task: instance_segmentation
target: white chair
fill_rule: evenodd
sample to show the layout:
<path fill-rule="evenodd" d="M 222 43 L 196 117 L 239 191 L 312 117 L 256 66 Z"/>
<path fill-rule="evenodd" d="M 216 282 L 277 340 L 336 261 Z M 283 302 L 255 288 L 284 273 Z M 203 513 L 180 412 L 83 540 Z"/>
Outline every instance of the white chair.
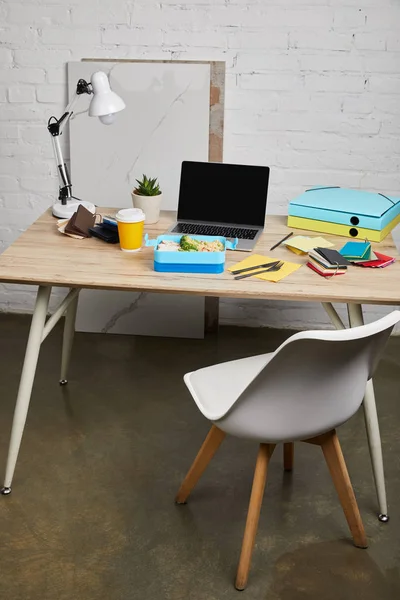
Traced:
<path fill-rule="evenodd" d="M 213 424 L 176 497 L 176 502 L 180 504 L 185 502 L 227 433 L 256 441 L 260 443 L 235 587 L 240 591 L 246 587 L 270 458 L 277 443 L 284 442 L 284 467 L 291 471 L 293 459 L 293 441 L 303 441 L 321 446 L 356 546 L 366 549 L 367 540 L 359 511 L 335 429 L 349 419 L 361 405 L 367 382 L 372 376 L 382 351 L 394 326 L 400 319 L 400 311 L 395 311 L 372 324 L 341 331 L 312 331 L 297 333 L 284 342 L 275 352 L 216 365 L 187 374 L 184 379 L 199 409 Z"/>

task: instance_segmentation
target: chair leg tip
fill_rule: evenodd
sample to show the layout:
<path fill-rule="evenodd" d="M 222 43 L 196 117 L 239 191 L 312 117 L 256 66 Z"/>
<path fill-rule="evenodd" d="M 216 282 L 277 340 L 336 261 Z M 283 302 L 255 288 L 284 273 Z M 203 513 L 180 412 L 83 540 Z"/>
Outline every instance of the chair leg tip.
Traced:
<path fill-rule="evenodd" d="M 246 584 L 240 584 L 236 582 L 235 585 L 235 589 L 238 591 L 244 591 L 246 587 Z"/>
<path fill-rule="evenodd" d="M 379 521 L 383 523 L 387 523 L 389 520 L 389 515 L 380 513 L 378 516 Z"/>
<path fill-rule="evenodd" d="M 180 500 L 179 498 L 175 498 L 175 504 L 179 505 L 183 505 L 187 504 L 187 501 L 185 500 Z"/>
<path fill-rule="evenodd" d="M 62 386 L 67 385 L 68 381 L 67 379 L 61 379 L 59 382 L 60 386 Z"/>
<path fill-rule="evenodd" d="M 362 549 L 367 549 L 368 547 L 368 542 L 366 536 L 364 539 L 360 539 L 360 540 L 356 542 L 355 540 L 354 543 L 355 547 Z"/>
<path fill-rule="evenodd" d="M 2 488 L 0 492 L 2 496 L 3 495 L 6 496 L 11 494 L 11 487 L 6 487 L 6 486 Z"/>

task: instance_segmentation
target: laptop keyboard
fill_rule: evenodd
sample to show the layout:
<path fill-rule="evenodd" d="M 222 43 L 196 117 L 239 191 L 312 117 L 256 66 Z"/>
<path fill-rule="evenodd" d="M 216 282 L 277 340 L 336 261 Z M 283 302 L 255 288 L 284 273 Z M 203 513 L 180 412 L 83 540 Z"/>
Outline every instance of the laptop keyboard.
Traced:
<path fill-rule="evenodd" d="M 197 235 L 222 236 L 228 238 L 236 238 L 249 240 L 253 240 L 258 233 L 258 229 L 246 229 L 238 227 L 231 227 L 200 224 L 180 223 L 174 228 L 173 233 L 179 233 Z"/>

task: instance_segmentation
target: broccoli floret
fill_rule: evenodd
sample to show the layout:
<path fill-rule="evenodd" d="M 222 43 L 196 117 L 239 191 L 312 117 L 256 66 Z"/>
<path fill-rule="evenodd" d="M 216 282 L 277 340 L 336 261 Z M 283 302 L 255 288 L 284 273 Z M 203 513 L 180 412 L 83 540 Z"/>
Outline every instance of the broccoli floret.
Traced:
<path fill-rule="evenodd" d="M 198 251 L 199 249 L 199 242 L 187 235 L 183 235 L 181 238 L 180 242 L 180 246 L 183 251 L 187 251 L 191 252 Z"/>

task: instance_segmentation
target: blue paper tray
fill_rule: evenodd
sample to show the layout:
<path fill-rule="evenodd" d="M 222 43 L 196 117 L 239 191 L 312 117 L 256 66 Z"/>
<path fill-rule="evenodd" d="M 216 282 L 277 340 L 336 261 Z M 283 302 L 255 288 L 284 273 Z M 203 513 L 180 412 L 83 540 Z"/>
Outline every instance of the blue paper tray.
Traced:
<path fill-rule="evenodd" d="M 381 231 L 400 215 L 400 198 L 387 195 L 337 187 L 318 187 L 308 190 L 290 202 L 288 212 L 289 216 L 293 216 L 339 224 Z"/>
<path fill-rule="evenodd" d="M 145 245 L 149 247 L 154 247 L 154 270 L 160 272 L 212 273 L 221 273 L 224 271 L 226 250 L 236 248 L 238 242 L 237 238 L 232 242 L 221 236 L 207 236 L 195 235 L 189 236 L 200 241 L 220 241 L 223 245 L 225 250 L 218 252 L 185 252 L 161 251 L 157 250 L 158 245 L 163 241 L 173 241 L 179 243 L 181 239 L 182 235 L 161 235 L 154 239 L 149 239 L 147 233 L 145 236 Z"/>

